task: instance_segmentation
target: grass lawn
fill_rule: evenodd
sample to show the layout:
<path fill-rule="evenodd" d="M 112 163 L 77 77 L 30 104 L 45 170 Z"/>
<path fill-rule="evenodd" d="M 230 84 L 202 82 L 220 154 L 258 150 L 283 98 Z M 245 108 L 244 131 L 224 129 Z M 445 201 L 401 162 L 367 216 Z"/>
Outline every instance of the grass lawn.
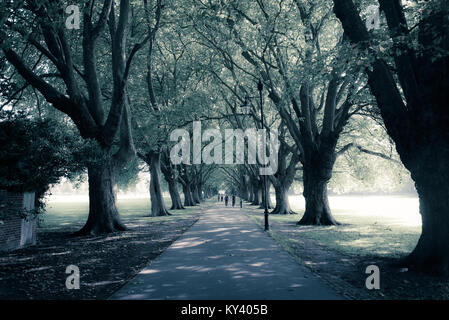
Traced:
<path fill-rule="evenodd" d="M 39 218 L 39 229 L 42 231 L 54 231 L 61 230 L 61 226 L 74 231 L 81 228 L 87 220 L 88 214 L 88 202 L 80 200 L 72 201 L 69 197 L 57 200 L 59 201 L 49 201 L 46 207 L 46 212 Z M 121 219 L 126 225 L 131 224 L 142 223 L 146 221 L 156 222 L 173 220 L 186 215 L 194 213 L 198 211 L 196 207 L 188 207 L 184 210 L 168 210 L 173 215 L 165 217 L 149 217 L 151 206 L 150 199 L 140 198 L 134 199 L 121 199 L 117 200 L 117 204 L 120 214 Z M 170 198 L 164 198 L 167 208 L 170 208 L 171 204 Z"/>
<path fill-rule="evenodd" d="M 40 217 L 40 226 L 38 230 L 38 245 L 10 252 L 0 253 L 0 300 L 5 299 L 106 299 L 155 258 L 198 220 L 202 211 L 200 205 L 183 210 L 170 210 L 172 216 L 160 217 L 149 217 L 150 203 L 148 199 L 118 199 L 118 206 L 123 221 L 129 230 L 125 232 L 118 232 L 100 236 L 72 237 L 73 232 L 80 229 L 86 221 L 88 210 L 88 201 L 50 201 L 47 206 L 47 212 Z M 65 270 L 68 265 L 77 265 L 80 270 L 80 290 L 69 290 L 65 288 L 66 275 Z"/>
<path fill-rule="evenodd" d="M 418 241 L 421 230 L 421 223 L 418 208 L 418 201 L 415 197 L 377 196 L 355 197 L 344 196 L 340 197 L 329 197 L 333 215 L 342 225 L 338 226 L 319 227 L 307 226 L 296 228 L 297 237 L 306 237 L 314 240 L 320 244 L 347 254 L 364 256 L 371 255 L 386 257 L 400 257 L 412 251 Z M 270 215 L 271 222 L 286 226 L 296 226 L 304 211 L 304 204 L 300 196 L 292 196 L 291 200 L 292 208 L 299 215 Z"/>
<path fill-rule="evenodd" d="M 290 197 L 292 208 L 299 214 L 291 215 L 270 215 L 270 235 L 300 263 L 308 267 L 338 292 L 344 296 L 354 299 L 449 299 L 449 281 L 403 268 L 396 263 L 413 250 L 420 236 L 421 224 L 418 208 L 418 199 L 413 197 L 385 196 L 346 196 L 330 197 L 330 205 L 334 216 L 341 226 L 298 226 L 297 224 L 304 212 L 304 202 L 301 196 Z M 380 268 L 381 290 L 367 290 L 365 284 L 367 266 L 375 264 Z M 245 203 L 245 213 L 259 224 L 263 229 L 263 210 Z"/>

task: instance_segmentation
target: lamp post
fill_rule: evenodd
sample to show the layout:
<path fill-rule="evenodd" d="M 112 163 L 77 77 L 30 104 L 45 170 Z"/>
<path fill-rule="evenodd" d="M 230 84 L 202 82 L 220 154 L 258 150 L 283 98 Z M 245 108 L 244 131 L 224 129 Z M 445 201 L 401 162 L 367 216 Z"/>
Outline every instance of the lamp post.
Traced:
<path fill-rule="evenodd" d="M 269 231 L 269 223 L 268 202 L 268 198 L 269 194 L 267 191 L 267 186 L 266 175 L 263 175 L 263 191 L 264 213 L 264 227 L 265 231 Z M 264 124 L 263 101 L 262 93 L 263 89 L 263 85 L 260 79 L 259 80 L 257 86 L 258 92 L 259 90 L 259 95 L 261 111 L 261 128 L 264 129 Z M 249 97 L 246 97 L 244 103 L 241 107 L 244 115 L 249 113 L 248 101 Z M 262 160 L 265 165 L 265 160 L 266 150 L 263 150 Z"/>
<path fill-rule="evenodd" d="M 267 187 L 266 175 L 263 175 L 263 187 L 264 215 L 264 226 L 265 231 L 269 231 L 269 221 L 268 206 L 267 197 L 269 196 L 267 190 L 266 185 Z M 258 87 L 260 101 L 261 113 L 261 128 L 264 129 L 264 123 L 263 102 L 263 96 L 262 98 L 263 85 L 260 79 L 259 78 Z M 265 163 L 265 158 L 266 150 L 263 150 L 262 152 L 263 160 L 264 165 Z M 265 138 L 265 136 L 262 137 Z"/>

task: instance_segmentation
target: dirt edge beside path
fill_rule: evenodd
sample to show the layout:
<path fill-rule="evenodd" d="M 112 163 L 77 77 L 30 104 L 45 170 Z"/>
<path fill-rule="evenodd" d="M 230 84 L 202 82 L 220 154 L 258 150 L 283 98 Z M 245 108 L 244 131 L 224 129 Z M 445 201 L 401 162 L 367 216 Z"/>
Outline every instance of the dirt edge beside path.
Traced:
<path fill-rule="evenodd" d="M 152 222 L 151 217 L 143 217 L 125 222 L 130 231 L 109 234 L 105 236 L 90 236 L 75 238 L 71 236 L 72 230 L 68 227 L 61 227 L 58 231 L 39 232 L 39 243 L 35 246 L 11 252 L 0 252 L 0 300 L 29 300 L 106 299 L 132 278 L 165 250 L 185 232 L 197 222 L 204 210 L 202 204 L 195 213 L 190 213 Z M 80 289 L 67 290 L 65 283 L 68 276 L 65 272 L 68 265 L 75 265 L 79 267 L 80 273 Z"/>

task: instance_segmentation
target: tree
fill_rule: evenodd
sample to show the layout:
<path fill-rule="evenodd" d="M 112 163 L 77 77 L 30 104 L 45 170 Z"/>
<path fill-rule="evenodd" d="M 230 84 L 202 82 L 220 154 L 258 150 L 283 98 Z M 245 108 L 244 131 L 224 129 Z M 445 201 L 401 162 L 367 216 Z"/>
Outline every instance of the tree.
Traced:
<path fill-rule="evenodd" d="M 163 192 L 161 186 L 160 178 L 161 174 L 161 165 L 160 161 L 161 157 L 160 153 L 156 152 L 148 152 L 145 159 L 146 163 L 149 165 L 151 178 L 150 183 L 151 210 L 151 216 L 162 216 L 171 215 L 168 211 L 165 204 L 163 197 Z"/>
<path fill-rule="evenodd" d="M 121 171 L 118 178 L 117 185 L 117 189 L 123 191 L 132 190 L 136 186 L 139 181 L 139 174 L 141 170 L 140 164 L 137 157 L 135 158 L 134 158 L 128 163 L 126 165 Z"/>
<path fill-rule="evenodd" d="M 196 172 L 197 167 L 193 166 L 179 175 L 180 166 L 171 166 L 167 152 L 171 144 L 168 140 L 171 130 L 189 125 L 196 115 L 202 113 L 202 107 L 210 101 L 207 90 L 207 85 L 203 78 L 203 71 L 197 68 L 194 63 L 199 57 L 200 53 L 197 49 L 197 45 L 193 42 L 189 33 L 184 31 L 180 26 L 182 22 L 176 5 L 172 2 L 170 8 L 166 8 L 167 2 L 156 1 L 155 22 L 149 29 L 149 33 L 154 34 L 149 41 L 148 53 L 146 57 L 147 69 L 145 84 L 148 94 L 147 101 L 140 102 L 139 119 L 135 121 L 143 139 L 139 139 L 138 148 L 142 158 L 152 167 L 152 163 L 163 167 L 159 169 L 155 168 L 151 171 L 151 183 L 157 184 L 160 179 L 159 170 L 163 173 L 169 185 L 169 190 L 172 200 L 172 208 L 182 208 L 178 190 L 178 180 L 183 186 L 183 190 L 188 193 L 185 197 L 184 205 L 192 205 L 191 199 L 195 204 L 201 202 L 203 180 L 201 172 Z M 152 205 L 158 208 L 154 214 L 164 216 L 167 212 L 162 203 L 162 196 L 152 200 Z"/>
<path fill-rule="evenodd" d="M 276 199 L 276 206 L 270 214 L 294 214 L 295 212 L 291 210 L 288 195 L 288 191 L 294 180 L 297 170 L 296 165 L 300 162 L 300 157 L 295 149 L 288 145 L 289 144 L 285 141 L 286 133 L 286 126 L 282 123 L 279 131 L 280 145 L 278 156 L 278 171 L 273 175 L 268 176 L 272 182 L 275 189 Z M 287 163 L 287 157 L 291 154 L 289 163 Z"/>
<path fill-rule="evenodd" d="M 387 24 L 385 28 L 393 44 L 390 52 L 391 60 L 378 54 L 373 48 L 375 37 L 372 32 L 368 32 L 360 17 L 356 7 L 352 0 L 334 0 L 334 12 L 340 21 L 347 37 L 362 50 L 368 53 L 372 59 L 370 65 L 366 70 L 371 90 L 376 100 L 389 135 L 394 141 L 402 162 L 410 172 L 420 198 L 420 210 L 422 217 L 422 233 L 416 247 L 404 262 L 420 270 L 449 274 L 449 239 L 447 235 L 449 231 L 448 179 L 449 143 L 448 129 L 449 125 L 449 114 L 446 109 L 449 98 L 449 20 L 449 8 L 444 1 L 429 1 L 424 4 L 413 27 L 409 27 L 412 18 L 407 17 L 405 9 L 398 0 L 379 0 L 380 8 L 385 15 Z"/>
<path fill-rule="evenodd" d="M 306 209 L 302 219 L 297 223 L 306 225 L 310 224 L 325 225 L 338 224 L 332 216 L 328 203 L 327 192 L 327 185 L 332 175 L 332 171 L 336 158 L 337 143 L 343 128 L 351 114 L 350 110 L 353 105 L 351 98 L 357 78 L 357 68 L 341 64 L 340 42 L 330 41 L 324 44 L 319 42 L 319 37 L 329 17 L 328 13 L 323 14 L 316 17 L 319 6 L 308 6 L 298 1 L 294 1 L 299 15 L 299 19 L 306 31 L 304 36 L 305 54 L 297 53 L 307 67 L 300 67 L 306 72 L 301 76 L 295 75 L 296 67 L 294 61 L 288 58 L 288 51 L 281 50 L 279 43 L 285 41 L 281 35 L 285 33 L 283 25 L 274 23 L 271 15 L 277 16 L 283 8 L 270 8 L 273 13 L 265 6 L 260 5 L 264 20 L 271 25 L 272 33 L 264 37 L 265 49 L 256 51 L 245 46 L 242 37 L 238 40 L 244 50 L 242 54 L 249 63 L 259 72 L 269 91 L 268 95 L 278 110 L 297 146 L 303 170 L 304 197 L 306 202 Z M 294 87 L 300 87 L 299 92 L 294 92 Z M 325 74 L 318 72 L 323 67 Z M 353 87 L 347 87 L 352 82 Z"/>
<path fill-rule="evenodd" d="M 186 164 L 181 164 L 180 167 L 180 173 L 179 180 L 182 186 L 184 197 L 184 206 L 194 206 L 198 203 L 193 199 L 192 184 L 191 173 L 189 173 L 190 170 Z"/>
<path fill-rule="evenodd" d="M 161 0 L 156 0 L 153 7 L 145 0 L 144 5 L 147 30 L 148 44 L 148 49 L 146 57 L 147 63 L 147 68 L 145 85 L 148 93 L 148 98 L 149 103 L 144 103 L 147 113 L 147 117 L 153 118 L 149 122 L 149 127 L 156 130 L 156 136 L 147 143 L 142 151 L 137 153 L 138 155 L 149 167 L 151 179 L 150 184 L 151 210 L 151 216 L 163 216 L 170 215 L 165 205 L 162 192 L 160 176 L 161 176 L 161 151 L 164 142 L 163 133 L 161 112 L 161 108 L 154 88 L 153 79 L 155 76 L 153 57 L 156 46 L 156 37 L 160 27 L 163 11 L 163 4 Z M 142 128 L 142 121 L 140 121 L 137 127 Z M 144 126 L 145 131 L 148 130 L 148 126 Z M 145 135 L 144 140 L 149 140 Z"/>
<path fill-rule="evenodd" d="M 56 183 L 63 177 L 69 178 L 81 172 L 84 168 L 79 162 L 75 160 L 76 156 L 73 152 L 81 147 L 81 143 L 74 133 L 63 127 L 63 124 L 50 120 L 33 120 L 23 113 L 16 114 L 9 112 L 2 115 L 0 121 L 0 143 L 2 147 L 0 151 L 0 189 L 16 192 L 30 191 L 35 193 L 35 204 L 38 209 L 43 207 L 43 197 L 51 185 Z"/>
<path fill-rule="evenodd" d="M 361 67 L 346 58 L 348 54 L 352 54 L 351 47 L 346 44 L 337 25 L 331 18 L 331 10 L 328 0 L 315 4 L 292 0 L 278 4 L 264 1 L 250 2 L 240 2 L 232 1 L 227 4 L 211 5 L 206 16 L 202 11 L 203 21 L 194 25 L 195 30 L 205 42 L 205 46 L 213 48 L 216 52 L 217 60 L 221 60 L 221 69 L 211 71 L 220 83 L 231 92 L 243 104 L 253 91 L 249 84 L 261 79 L 271 101 L 273 118 L 280 115 L 296 145 L 296 152 L 302 165 L 306 211 L 299 224 L 333 225 L 337 224 L 330 211 L 327 194 L 327 188 L 338 152 L 338 141 L 349 118 L 364 106 L 362 95 L 366 88 L 363 83 L 367 80 L 360 74 Z M 255 112 L 258 108 L 250 101 L 253 117 L 257 117 Z M 300 24 L 300 30 L 292 30 L 292 24 Z"/>
<path fill-rule="evenodd" d="M 176 165 L 172 164 L 170 159 L 168 149 L 166 149 L 162 152 L 161 159 L 161 169 L 165 179 L 167 182 L 172 204 L 171 209 L 172 210 L 185 209 L 182 202 L 179 192 L 178 186 L 179 182 L 179 173 Z"/>
<path fill-rule="evenodd" d="M 88 166 L 89 198 L 89 216 L 85 225 L 77 235 L 108 233 L 127 229 L 120 220 L 115 201 L 114 189 L 120 169 L 135 155 L 130 123 L 130 109 L 127 91 L 127 81 L 133 56 L 142 44 L 136 44 L 127 59 L 127 40 L 131 17 L 131 6 L 129 0 L 121 0 L 118 6 L 111 0 L 105 0 L 101 3 L 90 1 L 84 3 L 82 27 L 81 32 L 70 33 L 66 30 L 63 18 L 64 9 L 61 2 L 54 0 L 8 1 L 2 13 L 1 45 L 4 56 L 23 78 L 45 98 L 53 107 L 69 116 L 78 129 L 81 137 L 90 142 L 97 156 Z M 35 55 L 18 54 L 24 44 Z M 106 52 L 105 56 L 97 57 L 100 45 Z M 106 75 L 106 69 L 111 69 L 110 79 Z M 41 68 L 30 68 L 33 63 Z M 37 61 L 32 61 L 34 56 L 38 56 Z M 108 101 L 110 105 L 108 109 L 105 105 Z M 119 132 L 117 145 L 115 138 Z"/>

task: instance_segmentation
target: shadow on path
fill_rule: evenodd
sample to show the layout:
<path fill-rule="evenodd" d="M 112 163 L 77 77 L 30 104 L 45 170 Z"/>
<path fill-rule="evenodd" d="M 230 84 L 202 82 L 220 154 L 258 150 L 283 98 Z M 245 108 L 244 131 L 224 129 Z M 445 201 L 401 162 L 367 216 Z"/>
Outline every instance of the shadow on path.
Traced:
<path fill-rule="evenodd" d="M 114 294 L 109 299 L 215 299 L 253 299 L 257 300 L 296 299 L 342 299 L 306 268 L 300 265 L 272 239 L 265 234 L 257 225 L 241 212 L 239 208 L 226 207 L 220 202 L 205 208 L 204 213 L 197 223 L 140 273 Z"/>

